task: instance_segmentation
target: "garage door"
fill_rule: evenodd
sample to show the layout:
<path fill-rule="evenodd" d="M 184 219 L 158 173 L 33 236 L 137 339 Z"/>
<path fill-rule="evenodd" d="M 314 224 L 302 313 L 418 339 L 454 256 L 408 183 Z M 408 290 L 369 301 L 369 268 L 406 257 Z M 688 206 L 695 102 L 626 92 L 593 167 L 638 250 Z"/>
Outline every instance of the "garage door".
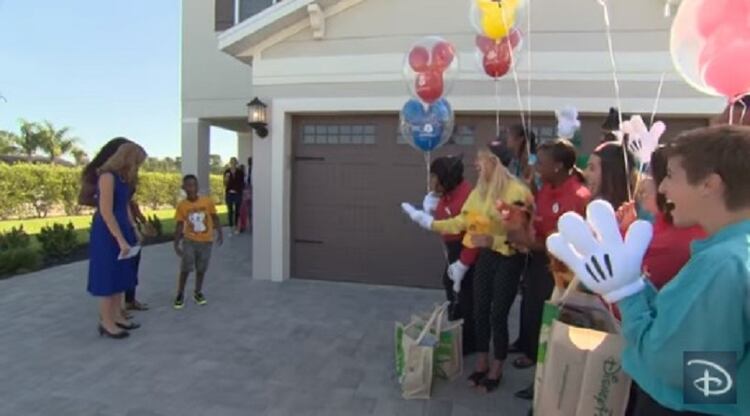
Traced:
<path fill-rule="evenodd" d="M 446 263 L 439 238 L 416 227 L 402 214 L 399 205 L 403 200 L 419 205 L 426 189 L 426 166 L 422 156 L 400 139 L 398 132 L 398 117 L 394 115 L 297 116 L 293 119 L 292 276 L 297 278 L 362 282 L 377 284 L 429 287 L 440 287 L 442 271 Z M 496 121 L 494 115 L 460 116 L 456 119 L 457 130 L 452 141 L 436 154 L 463 154 L 468 178 L 474 183 L 475 174 L 472 164 L 477 144 L 483 145 L 495 135 Z M 555 120 L 550 117 L 535 117 L 534 129 L 543 140 L 555 137 Z M 587 142 L 585 147 L 591 148 L 598 137 L 599 116 L 583 119 Z M 705 124 L 705 120 L 671 120 L 674 126 L 685 128 Z M 519 122 L 517 117 L 502 117 L 501 124 L 506 125 Z"/>

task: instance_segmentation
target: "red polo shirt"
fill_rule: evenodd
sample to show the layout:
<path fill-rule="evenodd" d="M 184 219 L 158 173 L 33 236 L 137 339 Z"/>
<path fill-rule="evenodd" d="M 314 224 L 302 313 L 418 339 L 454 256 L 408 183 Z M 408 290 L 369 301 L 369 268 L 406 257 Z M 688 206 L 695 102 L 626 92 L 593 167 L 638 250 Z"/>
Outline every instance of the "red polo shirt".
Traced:
<path fill-rule="evenodd" d="M 662 215 L 658 215 L 653 225 L 653 237 L 644 259 L 644 269 L 649 278 L 656 288 L 660 289 L 673 278 L 690 258 L 690 246 L 693 241 L 705 238 L 707 236 L 704 230 L 698 226 L 686 228 L 678 228 L 666 221 Z"/>
<path fill-rule="evenodd" d="M 573 211 L 585 216 L 586 207 L 591 198 L 591 193 L 581 182 L 576 176 L 570 176 L 566 181 L 556 187 L 548 183 L 544 183 L 541 188 L 537 193 L 535 199 L 535 206 L 534 226 L 536 233 L 537 239 L 543 240 L 556 231 L 558 219 L 566 212 Z"/>
<path fill-rule="evenodd" d="M 442 196 L 438 204 L 435 212 L 434 219 L 439 221 L 449 219 L 457 216 L 460 214 L 465 203 L 472 191 L 472 186 L 466 181 L 464 181 L 452 191 Z M 479 249 L 472 249 L 464 247 L 462 251 L 460 259 L 462 263 L 469 266 L 475 263 L 479 253 Z M 449 242 L 462 241 L 464 234 L 456 235 L 443 235 L 444 241 Z"/>

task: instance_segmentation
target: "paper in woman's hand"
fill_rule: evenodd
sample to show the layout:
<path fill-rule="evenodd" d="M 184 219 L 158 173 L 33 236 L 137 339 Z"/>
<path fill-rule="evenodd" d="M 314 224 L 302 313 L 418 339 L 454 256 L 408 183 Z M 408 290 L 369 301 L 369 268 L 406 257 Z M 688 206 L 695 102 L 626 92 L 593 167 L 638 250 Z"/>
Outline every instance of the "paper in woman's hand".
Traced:
<path fill-rule="evenodd" d="M 136 245 L 136 246 L 131 247 L 127 254 L 120 253 L 119 257 L 118 255 L 118 260 L 125 260 L 130 259 L 137 256 L 141 250 L 141 246 L 140 245 Z"/>

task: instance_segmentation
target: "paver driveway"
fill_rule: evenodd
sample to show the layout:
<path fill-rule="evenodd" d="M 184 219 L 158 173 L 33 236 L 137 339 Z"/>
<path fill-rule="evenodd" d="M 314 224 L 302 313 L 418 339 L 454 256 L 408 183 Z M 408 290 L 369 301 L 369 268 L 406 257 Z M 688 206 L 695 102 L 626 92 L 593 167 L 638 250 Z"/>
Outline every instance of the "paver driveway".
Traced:
<path fill-rule="evenodd" d="M 525 415 L 528 403 L 512 398 L 512 393 L 530 382 L 533 370 L 517 371 L 508 366 L 502 389 L 485 397 L 470 390 L 463 381 L 436 384 L 431 401 L 402 401 L 393 372 L 393 323 L 442 300 L 441 291 L 293 280 L 282 284 L 250 280 L 250 237 L 235 237 L 215 252 L 205 290 L 209 304 L 201 308 L 189 300 L 185 309 L 177 312 L 170 307 L 177 264 L 169 244 L 145 249 L 138 297 L 152 305 L 152 310 L 136 315 L 143 326 L 124 342 L 98 338 L 96 331 L 96 302 L 85 293 L 87 262 L 72 264 L 0 282 L 0 415 L 86 416 L 90 415 L 123 416 L 190 415 L 223 416 L 248 415 L 431 415 L 450 416 L 479 415 Z M 513 338 L 517 332 L 517 307 L 511 320 Z M 470 370 L 471 359 L 464 364 Z"/>

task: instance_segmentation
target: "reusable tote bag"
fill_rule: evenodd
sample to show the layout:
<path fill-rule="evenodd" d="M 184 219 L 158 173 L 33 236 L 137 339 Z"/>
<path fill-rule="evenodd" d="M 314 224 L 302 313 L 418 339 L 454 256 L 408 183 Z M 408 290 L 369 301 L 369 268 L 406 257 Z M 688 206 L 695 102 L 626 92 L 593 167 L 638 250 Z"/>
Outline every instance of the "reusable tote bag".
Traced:
<path fill-rule="evenodd" d="M 411 323 L 406 326 L 396 322 L 396 368 L 404 399 L 430 399 L 433 376 L 434 354 L 439 342 L 438 338 L 431 333 L 433 328 L 435 334 L 441 333 L 440 323 L 447 308 L 443 305 L 435 309 L 421 331 L 416 323 Z"/>
<path fill-rule="evenodd" d="M 622 368 L 621 356 L 625 343 L 621 335 L 619 326 L 613 315 L 596 296 L 570 290 L 564 294 L 556 311 L 553 303 L 548 303 L 545 312 L 548 324 L 544 348 L 540 347 L 538 361 L 542 362 L 536 373 L 534 412 L 535 416 L 571 416 L 589 414 L 623 415 L 626 409 L 631 385 L 631 381 Z"/>

